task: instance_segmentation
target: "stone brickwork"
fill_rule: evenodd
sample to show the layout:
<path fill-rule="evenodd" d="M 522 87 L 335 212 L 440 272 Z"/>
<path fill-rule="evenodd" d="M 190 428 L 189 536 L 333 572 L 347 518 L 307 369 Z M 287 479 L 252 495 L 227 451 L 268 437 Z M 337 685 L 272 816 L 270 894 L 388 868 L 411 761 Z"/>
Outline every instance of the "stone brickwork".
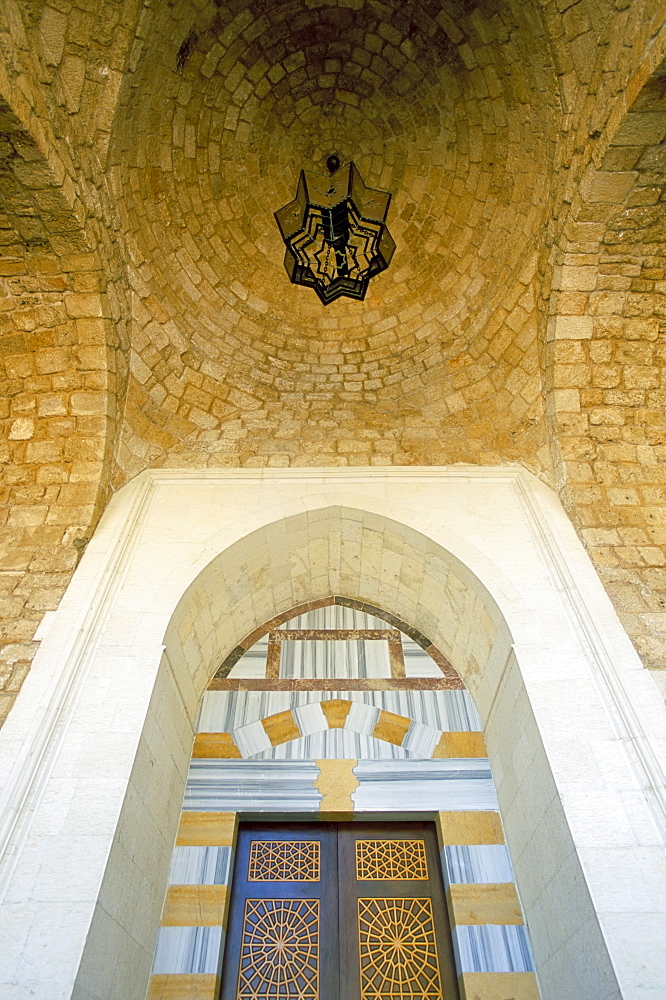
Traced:
<path fill-rule="evenodd" d="M 666 188 L 663 141 L 666 137 L 666 67 L 659 63 L 642 86 L 630 110 L 613 132 L 600 162 L 587 170 L 556 249 L 547 337 L 551 408 L 555 421 L 553 437 L 557 475 L 563 498 L 589 549 L 623 623 L 647 665 L 666 668 L 666 258 L 663 202 Z M 659 52 L 650 53 L 653 66 Z"/>
<path fill-rule="evenodd" d="M 191 5 L 154 9 L 135 68 L 124 80 L 110 154 L 110 168 L 128 242 L 135 302 L 131 385 L 119 464 L 126 477 L 151 464 L 299 465 L 399 464 L 524 459 L 536 469 L 544 462 L 534 283 L 539 225 L 545 220 L 552 141 L 546 123 L 556 120 L 555 79 L 543 25 L 519 3 L 485 9 L 412 0 L 394 8 L 369 0 L 340 3 Z M 282 262 L 284 250 L 272 213 L 293 196 L 300 166 L 320 168 L 334 149 L 344 161 L 354 157 L 366 180 L 395 193 L 389 221 L 398 246 L 393 268 L 372 283 L 366 303 L 339 302 L 325 311 L 308 291 L 288 284 Z"/>
<path fill-rule="evenodd" d="M 119 20 L 108 10 L 98 17 L 65 5 L 58 9 L 42 4 L 19 5 L 9 0 L 0 9 L 0 242 L 0 442 L 2 494 L 0 554 L 0 721 L 5 717 L 24 678 L 37 645 L 33 635 L 45 612 L 56 607 L 107 499 L 117 422 L 122 410 L 126 379 L 124 360 L 129 316 L 123 285 L 123 270 L 100 160 L 104 157 L 115 104 L 112 69 L 120 56 L 109 51 L 100 59 L 105 45 L 118 49 L 123 37 Z M 86 58 L 99 62 L 86 68 Z"/>
<path fill-rule="evenodd" d="M 666 666 L 666 497 L 664 493 L 664 299 L 666 284 L 662 190 L 665 0 L 406 0 L 403 4 L 366 0 L 177 0 L 173 2 L 5 0 L 0 11 L 0 230 L 3 516 L 0 616 L 0 716 L 7 710 L 29 665 L 42 612 L 56 605 L 110 491 L 149 466 L 341 466 L 519 462 L 557 486 L 645 663 L 657 669 Z M 356 161 L 368 183 L 393 191 L 389 222 L 398 247 L 392 268 L 373 281 L 365 303 L 340 301 L 325 310 L 308 290 L 288 284 L 273 212 L 293 196 L 300 168 L 321 169 L 329 152 Z"/>
<path fill-rule="evenodd" d="M 109 442 L 108 421 L 115 407 L 108 399 L 112 367 L 106 350 L 110 337 L 103 268 L 97 255 L 90 252 L 83 233 L 37 147 L 6 107 L 0 107 L 0 172 L 4 213 L 0 218 L 0 400 L 2 491 L 0 562 L 0 719 L 4 716 L 22 682 L 35 649 L 34 632 L 46 611 L 55 609 L 103 505 L 102 468 Z"/>

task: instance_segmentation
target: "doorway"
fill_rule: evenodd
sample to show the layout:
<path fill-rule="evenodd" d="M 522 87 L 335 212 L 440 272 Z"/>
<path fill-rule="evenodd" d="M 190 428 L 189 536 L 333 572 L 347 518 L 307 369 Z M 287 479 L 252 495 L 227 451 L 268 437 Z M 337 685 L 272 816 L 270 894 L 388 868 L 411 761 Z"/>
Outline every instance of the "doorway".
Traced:
<path fill-rule="evenodd" d="M 434 824 L 422 822 L 395 824 L 354 822 L 344 823 L 240 824 L 222 979 L 221 1000 L 459 1000 L 448 917 L 444 897 Z"/>

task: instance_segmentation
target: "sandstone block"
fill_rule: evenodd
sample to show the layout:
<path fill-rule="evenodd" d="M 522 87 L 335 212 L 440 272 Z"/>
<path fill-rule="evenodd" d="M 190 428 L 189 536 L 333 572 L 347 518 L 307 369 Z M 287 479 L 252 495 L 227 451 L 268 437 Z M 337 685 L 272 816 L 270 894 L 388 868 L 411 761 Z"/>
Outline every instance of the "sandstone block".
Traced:
<path fill-rule="evenodd" d="M 593 203 L 621 204 L 633 186 L 638 176 L 636 171 L 606 171 L 600 170 L 590 172 L 581 185 L 581 195 L 587 201 Z"/>
<path fill-rule="evenodd" d="M 89 415 L 102 414 L 106 412 L 107 402 L 105 393 L 101 392 L 78 392 L 71 395 L 70 408 L 72 413 L 76 415 Z"/>
<path fill-rule="evenodd" d="M 65 306 L 67 311 L 67 315 L 74 319 L 85 318 L 100 317 L 104 316 L 102 300 L 99 295 L 80 293 L 69 293 L 65 298 Z"/>
<path fill-rule="evenodd" d="M 35 436 L 35 423 L 32 418 L 22 417 L 13 421 L 10 427 L 8 436 L 10 440 L 28 440 Z"/>

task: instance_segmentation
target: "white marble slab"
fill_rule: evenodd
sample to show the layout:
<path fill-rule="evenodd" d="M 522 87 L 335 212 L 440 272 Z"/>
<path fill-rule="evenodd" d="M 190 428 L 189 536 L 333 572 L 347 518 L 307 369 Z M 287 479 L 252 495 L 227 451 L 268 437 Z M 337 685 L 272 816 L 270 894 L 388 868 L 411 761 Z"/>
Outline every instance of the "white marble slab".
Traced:
<path fill-rule="evenodd" d="M 203 759 L 191 761 L 184 799 L 183 808 L 188 810 L 253 812 L 290 811 L 318 812 L 321 796 L 313 784 L 319 773 L 314 761 L 224 761 Z"/>
<path fill-rule="evenodd" d="M 514 881 L 514 874 L 507 848 L 502 844 L 491 844 L 489 845 L 445 845 L 441 852 L 442 868 L 446 884 L 467 883 L 509 883 Z"/>
<path fill-rule="evenodd" d="M 444 810 L 497 810 L 497 797 L 487 760 L 461 760 L 360 761 L 353 770 L 360 784 L 352 796 L 355 811 L 363 812 L 417 810 L 429 811 Z"/>
<path fill-rule="evenodd" d="M 158 935 L 152 971 L 153 974 L 215 974 L 219 971 L 224 932 L 221 926 L 203 927 L 188 927 L 171 926 L 160 928 Z"/>
<path fill-rule="evenodd" d="M 284 641 L 281 644 L 280 677 L 287 679 L 304 679 L 387 678 L 391 676 L 388 642 L 384 640 L 344 639 L 335 640 L 313 639 Z"/>
<path fill-rule="evenodd" d="M 482 925 L 457 925 L 453 930 L 454 951 L 458 973 L 489 972 L 534 972 L 534 965 L 526 928 L 522 925 L 504 925 L 484 924 Z"/>
<path fill-rule="evenodd" d="M 169 876 L 169 884 L 227 885 L 228 881 L 232 857 L 232 847 L 216 846 L 175 846 Z"/>

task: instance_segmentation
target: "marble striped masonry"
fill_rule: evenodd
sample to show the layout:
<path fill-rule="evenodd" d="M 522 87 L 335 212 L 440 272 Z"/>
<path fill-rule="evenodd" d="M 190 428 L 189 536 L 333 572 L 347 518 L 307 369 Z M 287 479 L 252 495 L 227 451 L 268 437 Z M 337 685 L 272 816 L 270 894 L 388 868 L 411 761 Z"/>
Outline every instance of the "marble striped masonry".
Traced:
<path fill-rule="evenodd" d="M 442 868 L 446 885 L 455 884 L 488 883 L 514 883 L 514 873 L 507 849 L 504 844 L 486 845 L 448 845 L 443 847 L 441 854 Z"/>
<path fill-rule="evenodd" d="M 388 640 L 299 636 L 273 645 L 280 650 L 280 677 L 316 681 L 320 678 L 340 678 L 340 691 L 207 691 L 201 703 L 196 726 L 197 738 L 186 785 L 183 808 L 203 837 L 210 813 L 276 816 L 282 814 L 325 815 L 338 811 L 364 814 L 443 815 L 441 862 L 445 886 L 483 885 L 472 898 L 469 890 L 456 890 L 472 902 L 449 900 L 454 925 L 452 933 L 458 975 L 495 976 L 489 990 L 509 990 L 515 976 L 533 972 L 532 956 L 525 927 L 508 921 L 520 911 L 496 904 L 511 895 L 514 875 L 497 816 L 497 795 L 485 751 L 478 714 L 467 690 L 344 690 L 345 678 L 391 678 Z M 208 916 L 213 926 L 163 926 L 160 930 L 154 960 L 155 989 L 161 989 L 159 976 L 182 976 L 182 990 L 190 989 L 188 976 L 219 975 L 225 931 Z M 183 896 L 186 886 L 223 886 L 229 884 L 234 854 L 232 846 L 210 846 L 196 836 L 197 846 L 176 846 L 168 882 Z M 280 630 L 387 629 L 386 621 L 358 609 L 337 605 L 314 609 L 274 627 Z M 401 632 L 406 677 L 441 676 L 440 668 L 416 641 Z M 266 676 L 269 641 L 265 634 L 234 664 L 229 677 L 254 678 Z M 338 776 L 324 780 L 331 769 L 318 761 L 338 761 L 346 776 L 345 796 L 340 797 Z M 184 923 L 188 912 L 170 909 L 162 920 Z M 502 919 L 505 923 L 455 924 L 457 912 L 459 919 Z M 494 903 L 480 910 L 477 897 Z M 529 996 L 538 997 L 535 980 Z M 181 989 L 174 979 L 168 989 Z M 193 919 L 205 920 L 201 909 Z M 471 845 L 463 838 L 482 840 Z"/>
<path fill-rule="evenodd" d="M 310 704 L 276 714 L 238 728 L 229 733 L 201 733 L 196 736 L 193 758 L 256 758 L 260 755 L 265 756 L 272 748 L 303 738 L 320 734 L 332 728 L 382 741 L 403 748 L 409 756 L 422 759 L 452 757 L 486 757 L 486 751 L 482 733 L 454 733 L 437 730 L 406 717 L 371 706 L 340 700 Z"/>
<path fill-rule="evenodd" d="M 534 972 L 534 965 L 526 928 L 522 925 L 480 924 L 482 925 L 458 925 L 453 928 L 453 942 L 458 974 L 480 972 L 487 973 Z"/>
<path fill-rule="evenodd" d="M 159 931 L 153 965 L 152 974 L 215 974 L 219 972 L 224 934 L 223 928 L 219 925 L 206 927 L 187 927 L 171 926 L 161 927 Z"/>
<path fill-rule="evenodd" d="M 471 697 L 466 690 L 412 691 L 346 691 L 341 687 L 340 691 L 333 692 L 219 691 L 208 691 L 204 694 L 196 722 L 196 732 L 231 732 L 272 715 L 328 700 L 341 699 L 404 716 L 440 732 L 481 732 L 482 726 Z M 365 735 L 372 733 L 369 728 Z"/>
<path fill-rule="evenodd" d="M 410 761 L 392 760 L 358 761 L 354 769 L 359 785 L 352 797 L 355 811 L 448 810 L 497 810 L 497 799 L 488 762 L 484 759 L 443 759 Z M 183 808 L 196 811 L 318 811 L 321 797 L 313 785 L 320 771 L 314 760 L 288 761 L 273 760 L 249 761 L 202 759 L 191 761 Z"/>
<path fill-rule="evenodd" d="M 176 846 L 173 853 L 169 879 L 169 885 L 195 884 L 204 885 L 224 885 L 228 884 L 232 855 L 231 847 L 211 846 Z"/>

